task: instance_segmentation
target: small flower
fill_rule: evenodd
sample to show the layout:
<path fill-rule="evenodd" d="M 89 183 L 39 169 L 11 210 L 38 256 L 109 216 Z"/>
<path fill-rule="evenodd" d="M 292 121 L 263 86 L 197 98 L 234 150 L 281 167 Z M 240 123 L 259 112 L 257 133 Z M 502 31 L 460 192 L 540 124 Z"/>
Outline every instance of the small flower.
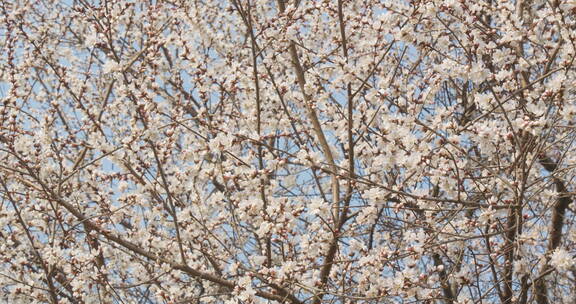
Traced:
<path fill-rule="evenodd" d="M 85 37 L 84 43 L 86 47 L 92 47 L 96 45 L 101 39 L 98 34 L 94 32 L 89 34 Z"/>
<path fill-rule="evenodd" d="M 558 270 L 561 271 L 565 271 L 569 269 L 574 265 L 576 261 L 575 260 L 568 251 L 567 251 L 563 249 L 559 248 L 555 250 L 551 256 L 550 264 Z"/>
<path fill-rule="evenodd" d="M 120 69 L 120 64 L 113 60 L 109 60 L 103 65 L 102 69 L 103 73 L 107 74 L 110 73 L 117 71 Z"/>

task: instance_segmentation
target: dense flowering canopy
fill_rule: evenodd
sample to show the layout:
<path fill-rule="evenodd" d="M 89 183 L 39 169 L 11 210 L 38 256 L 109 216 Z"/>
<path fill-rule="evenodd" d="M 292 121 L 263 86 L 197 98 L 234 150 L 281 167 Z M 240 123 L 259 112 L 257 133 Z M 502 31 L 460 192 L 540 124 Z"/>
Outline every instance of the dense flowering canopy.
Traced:
<path fill-rule="evenodd" d="M 9 0 L 0 2 L 0 298 L 7 303 L 240 303 L 571 303 L 576 296 L 576 230 L 572 201 L 576 168 L 575 130 L 576 98 L 576 0 L 419 0 L 93 0 Z"/>

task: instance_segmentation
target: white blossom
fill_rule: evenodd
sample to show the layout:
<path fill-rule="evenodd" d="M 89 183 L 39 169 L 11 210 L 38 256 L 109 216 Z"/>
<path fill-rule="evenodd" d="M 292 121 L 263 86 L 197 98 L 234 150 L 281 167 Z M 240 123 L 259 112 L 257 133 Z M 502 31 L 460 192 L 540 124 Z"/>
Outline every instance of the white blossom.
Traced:
<path fill-rule="evenodd" d="M 574 258 L 573 254 L 571 254 L 567 251 L 565 249 L 557 248 L 552 254 L 550 258 L 550 264 L 554 267 L 560 271 L 566 271 L 570 269 L 575 265 L 576 261 Z"/>

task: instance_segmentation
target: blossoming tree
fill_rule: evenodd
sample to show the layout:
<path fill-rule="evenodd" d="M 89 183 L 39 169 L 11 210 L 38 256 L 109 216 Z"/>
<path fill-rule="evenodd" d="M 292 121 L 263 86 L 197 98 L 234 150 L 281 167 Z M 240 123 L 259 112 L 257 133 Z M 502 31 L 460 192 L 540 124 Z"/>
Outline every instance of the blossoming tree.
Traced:
<path fill-rule="evenodd" d="M 75 0 L 9 0 L 0 2 L 0 280 L 0 296 L 5 303 L 294 303 L 571 303 L 576 296 L 576 230 L 572 201 L 575 174 L 576 54 L 576 2 L 572 0 L 476 0 L 330 0 L 307 1 L 295 0 Z"/>

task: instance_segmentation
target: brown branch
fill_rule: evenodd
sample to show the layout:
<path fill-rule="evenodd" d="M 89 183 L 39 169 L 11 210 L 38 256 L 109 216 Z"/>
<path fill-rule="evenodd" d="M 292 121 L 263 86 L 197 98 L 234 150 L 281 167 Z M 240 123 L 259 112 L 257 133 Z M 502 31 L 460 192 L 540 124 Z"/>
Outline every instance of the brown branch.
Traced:
<path fill-rule="evenodd" d="M 556 249 L 560 244 L 562 236 L 562 231 L 564 224 L 565 213 L 569 206 L 572 202 L 572 198 L 568 192 L 564 182 L 559 178 L 553 175 L 559 166 L 559 163 L 545 155 L 541 155 L 538 162 L 551 174 L 558 194 L 558 197 L 553 207 L 549 233 L 547 250 L 549 254 Z M 536 300 L 538 304 L 549 304 L 547 286 L 544 277 L 553 270 L 547 262 L 540 271 L 539 278 L 534 282 Z"/>
<path fill-rule="evenodd" d="M 355 175 L 354 158 L 353 122 L 353 97 L 351 85 L 349 82 L 347 85 L 347 107 L 348 123 L 347 127 L 348 145 L 348 173 L 349 179 L 347 185 L 347 189 L 343 209 L 339 213 L 339 203 L 337 200 L 333 202 L 334 208 L 338 208 L 334 212 L 336 221 L 335 224 L 338 227 L 334 234 L 325 257 L 324 263 L 321 269 L 320 278 L 321 286 L 325 286 L 328 280 L 334 261 L 335 256 L 338 249 L 338 244 L 342 228 L 346 221 L 353 190 L 353 180 Z M 338 15 L 343 55 L 348 62 L 348 49 L 345 29 L 345 25 L 343 11 L 343 0 L 338 0 Z M 313 304 L 317 304 L 321 303 L 324 293 L 317 295 L 314 299 Z M 333 176 L 333 183 L 337 184 L 338 180 Z M 331 161 L 332 166 L 335 163 Z"/>
<path fill-rule="evenodd" d="M 295 44 L 292 40 L 289 46 L 289 51 L 294 69 L 297 77 L 297 82 L 302 92 L 307 110 L 308 117 L 312 124 L 316 136 L 320 142 L 324 155 L 333 172 L 337 173 L 337 167 L 330 147 L 321 126 L 320 122 L 312 104 L 312 97 L 306 93 L 305 87 L 306 83 L 305 73 L 300 61 Z M 337 176 L 333 173 L 332 178 L 332 189 L 333 219 L 335 223 L 337 220 L 337 216 L 339 200 L 339 184 Z M 281 0 L 277 1 L 281 13 L 284 13 L 285 9 L 285 3 Z"/>

